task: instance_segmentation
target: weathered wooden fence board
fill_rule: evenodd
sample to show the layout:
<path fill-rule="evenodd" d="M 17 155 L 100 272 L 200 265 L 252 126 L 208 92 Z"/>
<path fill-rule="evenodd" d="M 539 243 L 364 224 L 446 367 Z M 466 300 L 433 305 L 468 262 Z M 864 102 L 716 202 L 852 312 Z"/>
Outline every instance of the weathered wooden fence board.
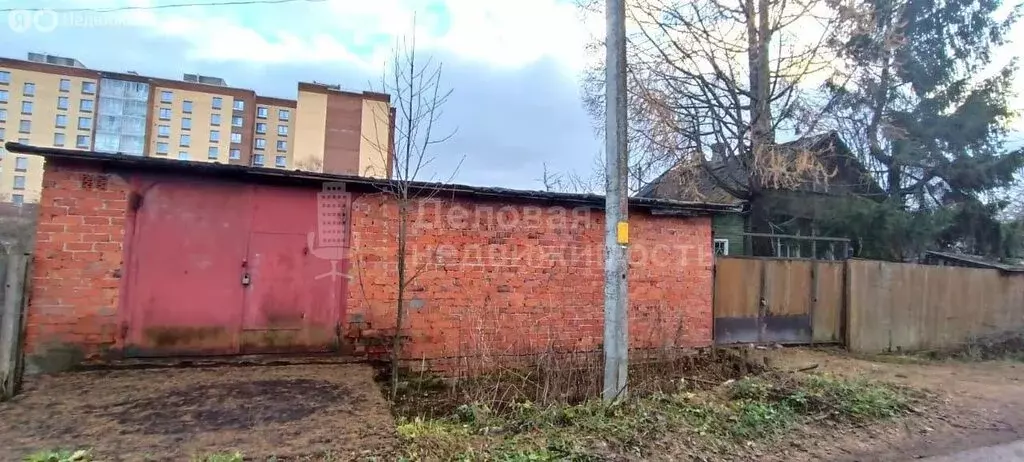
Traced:
<path fill-rule="evenodd" d="M 863 352 L 907 351 L 948 348 L 957 346 L 973 338 L 1024 329 L 1024 274 L 1001 272 L 997 270 L 920 265 L 871 261 L 850 261 L 848 265 L 849 281 L 848 333 L 847 344 L 850 351 Z"/>
<path fill-rule="evenodd" d="M 4 288 L 0 293 L 2 297 L 0 301 L 0 400 L 7 399 L 13 396 L 18 385 L 19 377 L 19 364 L 21 357 L 21 330 L 24 302 L 24 288 L 28 256 L 18 253 L 0 255 L 2 261 L 3 273 Z"/>

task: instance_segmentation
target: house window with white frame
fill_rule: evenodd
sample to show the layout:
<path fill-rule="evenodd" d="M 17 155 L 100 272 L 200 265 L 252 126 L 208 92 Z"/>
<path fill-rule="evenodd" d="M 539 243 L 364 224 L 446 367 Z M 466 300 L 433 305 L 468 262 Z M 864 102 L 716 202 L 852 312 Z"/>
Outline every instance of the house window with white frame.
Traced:
<path fill-rule="evenodd" d="M 729 256 L 729 239 L 723 239 L 717 238 L 713 240 L 713 246 L 714 254 L 716 255 Z"/>

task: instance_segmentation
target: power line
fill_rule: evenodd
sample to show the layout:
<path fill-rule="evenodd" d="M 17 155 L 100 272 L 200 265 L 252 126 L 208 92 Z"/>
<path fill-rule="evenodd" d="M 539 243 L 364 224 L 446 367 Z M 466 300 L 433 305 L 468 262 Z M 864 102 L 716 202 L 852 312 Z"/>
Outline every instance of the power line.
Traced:
<path fill-rule="evenodd" d="M 222 1 L 203 3 L 199 3 L 201 2 L 143 6 L 128 6 L 105 8 L 1 8 L 0 12 L 13 12 L 17 11 L 38 12 L 43 11 L 57 13 L 73 13 L 78 12 L 107 13 L 124 11 L 143 10 L 155 10 L 176 8 L 191 7 L 253 5 L 279 4 L 305 2 L 308 3 L 319 3 L 327 1 L 325 0 L 236 0 L 232 1 Z"/>

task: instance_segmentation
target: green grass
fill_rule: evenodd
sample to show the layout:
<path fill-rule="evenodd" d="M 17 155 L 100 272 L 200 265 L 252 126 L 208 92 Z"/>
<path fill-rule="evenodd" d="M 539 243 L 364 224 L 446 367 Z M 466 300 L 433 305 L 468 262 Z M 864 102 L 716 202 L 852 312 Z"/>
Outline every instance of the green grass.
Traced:
<path fill-rule="evenodd" d="M 539 407 L 529 403 L 516 403 L 499 412 L 480 405 L 465 404 L 450 415 L 432 419 L 400 419 L 398 431 L 404 443 L 405 461 L 422 459 L 515 461 L 590 460 L 612 457 L 644 458 L 651 455 L 652 443 L 677 440 L 683 437 L 709 452 L 726 451 L 731 445 L 776 438 L 798 424 L 826 420 L 850 424 L 858 424 L 899 416 L 908 412 L 915 395 L 907 389 L 870 381 L 848 380 L 826 375 L 795 377 L 791 373 L 744 378 L 711 392 L 685 392 L 634 397 L 610 407 L 598 400 L 575 405 Z"/>
<path fill-rule="evenodd" d="M 193 458 L 193 462 L 242 462 L 244 458 L 241 452 L 237 451 L 232 452 L 226 452 L 209 454 L 197 458 Z"/>
<path fill-rule="evenodd" d="M 89 451 L 84 449 L 78 450 L 45 450 L 34 453 L 28 456 L 23 460 L 26 462 L 88 462 L 93 460 Z"/>

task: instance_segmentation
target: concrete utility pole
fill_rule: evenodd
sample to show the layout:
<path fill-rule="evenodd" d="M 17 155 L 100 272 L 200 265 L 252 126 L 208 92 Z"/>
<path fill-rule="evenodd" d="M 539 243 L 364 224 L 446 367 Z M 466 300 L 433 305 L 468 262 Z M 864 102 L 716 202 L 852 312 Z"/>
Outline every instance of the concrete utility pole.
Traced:
<path fill-rule="evenodd" d="M 605 401 L 611 401 L 625 396 L 627 380 L 628 354 L 628 327 L 627 308 L 628 288 L 627 283 L 628 241 L 627 172 L 628 158 L 626 134 L 626 63 L 625 40 L 625 9 L 624 0 L 606 0 L 606 140 L 606 200 L 605 219 L 606 223 L 605 260 L 604 350 L 605 360 L 603 397 Z"/>

